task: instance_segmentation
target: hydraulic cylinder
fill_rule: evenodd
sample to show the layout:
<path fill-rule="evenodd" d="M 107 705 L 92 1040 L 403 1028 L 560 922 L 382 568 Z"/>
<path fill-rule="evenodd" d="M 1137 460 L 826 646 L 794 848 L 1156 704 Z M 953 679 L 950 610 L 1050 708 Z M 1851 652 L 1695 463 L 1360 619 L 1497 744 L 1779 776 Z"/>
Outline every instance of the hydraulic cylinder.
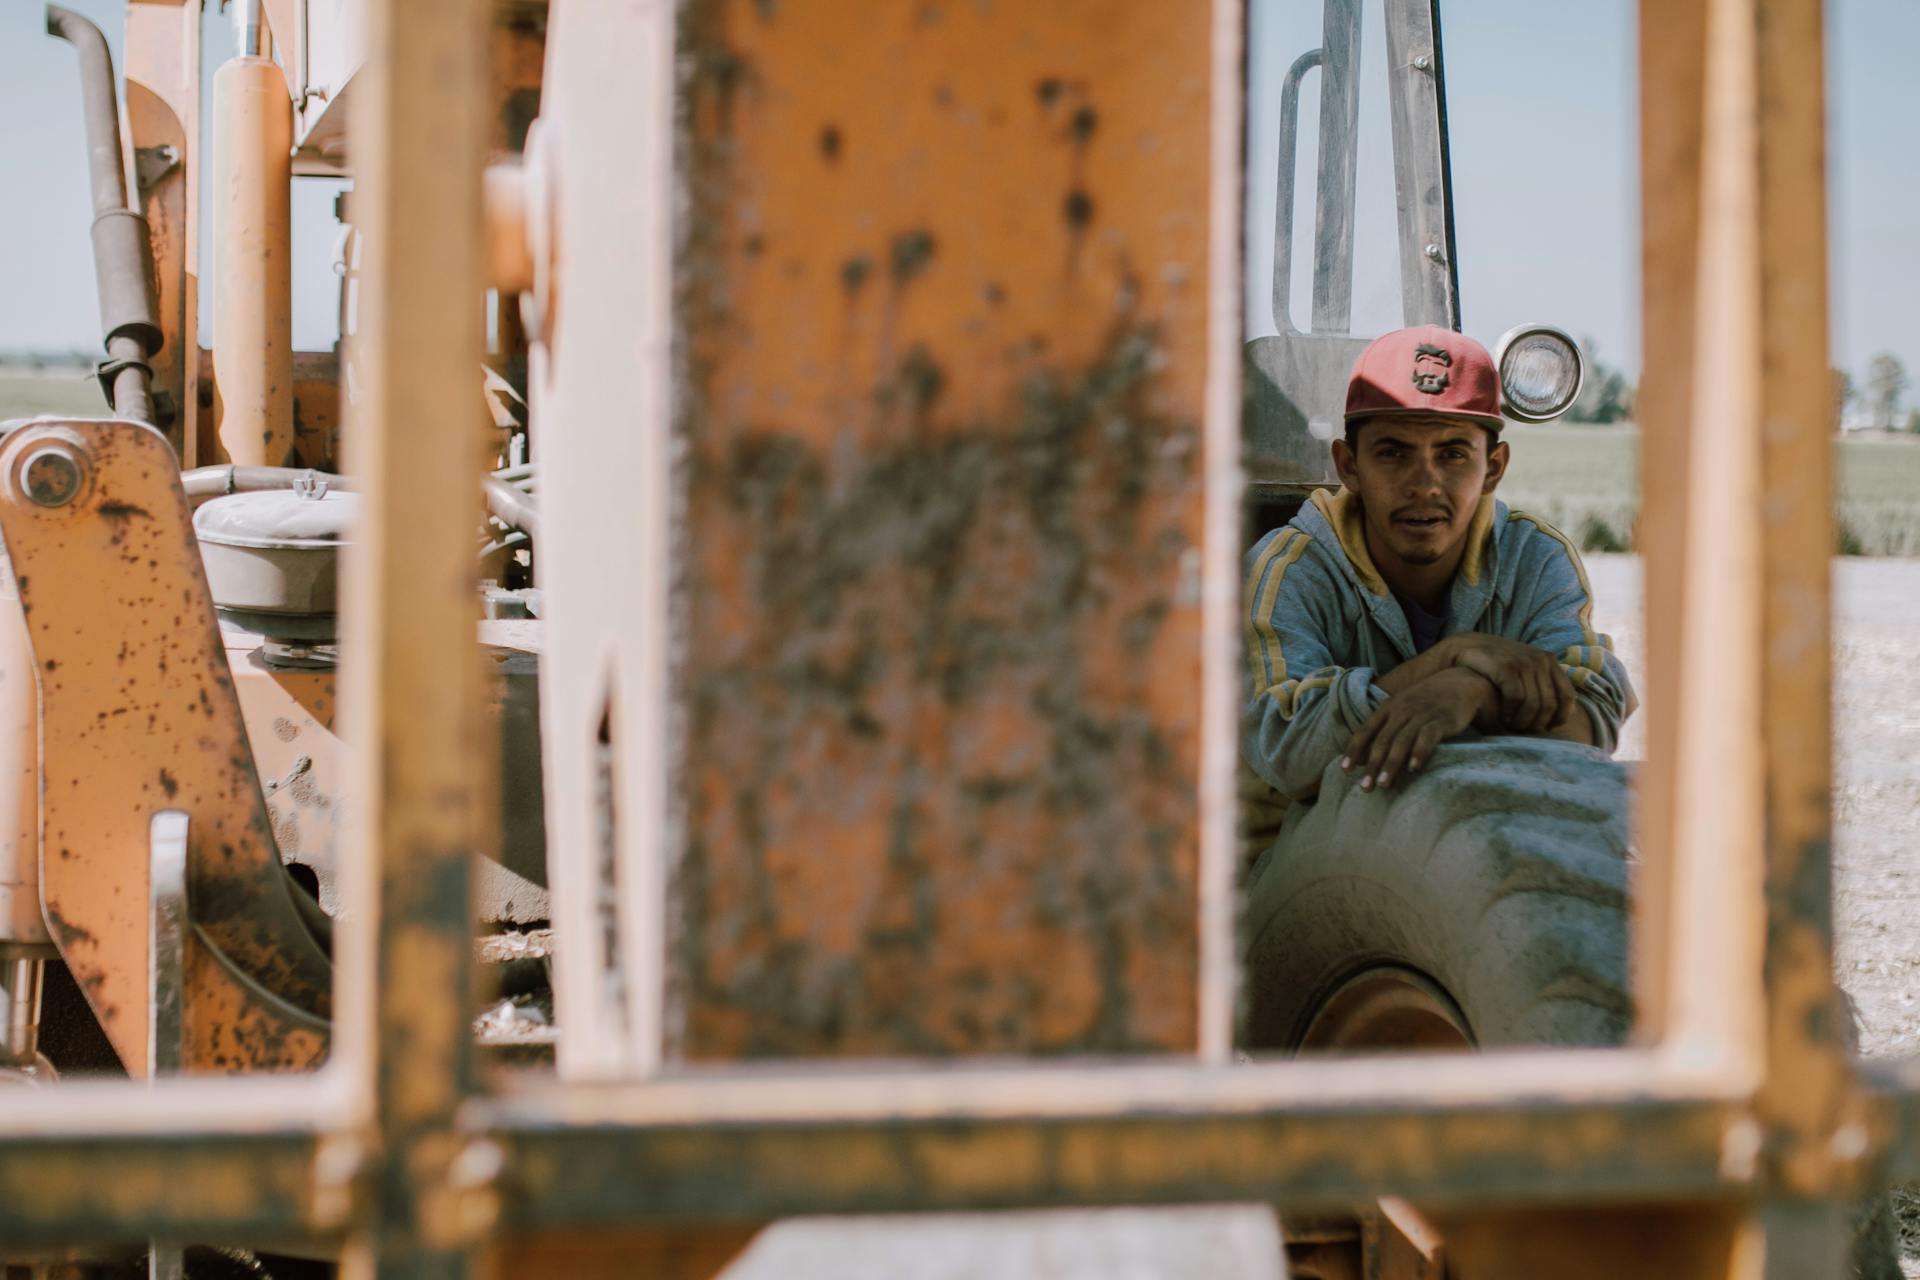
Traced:
<path fill-rule="evenodd" d="M 213 89 L 213 269 L 214 319 L 213 368 L 223 463 L 276 466 L 289 463 L 294 443 L 291 331 L 290 207 L 292 106 L 284 75 L 271 58 L 241 55 L 225 62 L 215 74 Z"/>

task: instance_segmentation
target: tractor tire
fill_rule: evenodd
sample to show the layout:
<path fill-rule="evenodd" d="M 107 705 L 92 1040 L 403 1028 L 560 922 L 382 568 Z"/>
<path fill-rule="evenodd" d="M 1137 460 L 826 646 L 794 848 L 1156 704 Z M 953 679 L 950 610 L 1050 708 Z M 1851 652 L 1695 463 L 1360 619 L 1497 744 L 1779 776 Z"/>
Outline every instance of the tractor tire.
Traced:
<path fill-rule="evenodd" d="M 1387 790 L 1364 791 L 1333 762 L 1315 802 L 1293 806 L 1278 841 L 1255 862 L 1245 893 L 1245 1047 L 1252 1050 L 1428 1048 L 1513 1045 L 1602 1046 L 1622 1043 L 1633 1020 L 1628 978 L 1628 770 L 1593 748 L 1548 739 L 1502 737 L 1445 744 L 1424 769 Z M 1351 1016 L 1356 1000 L 1370 1012 Z"/>

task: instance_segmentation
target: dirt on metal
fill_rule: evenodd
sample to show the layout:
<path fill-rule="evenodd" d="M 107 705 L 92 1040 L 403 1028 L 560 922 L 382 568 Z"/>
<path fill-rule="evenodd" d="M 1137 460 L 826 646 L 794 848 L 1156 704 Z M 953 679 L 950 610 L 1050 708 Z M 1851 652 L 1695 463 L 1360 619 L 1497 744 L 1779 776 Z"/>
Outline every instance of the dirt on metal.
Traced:
<path fill-rule="evenodd" d="M 679 1051 L 691 1058 L 1189 1050 L 1196 1036 L 1196 908 L 1200 492 L 1207 230 L 1202 208 L 1166 202 L 1164 191 L 1205 189 L 1209 54 L 1204 24 L 1164 7 L 919 5 L 884 13 L 848 4 L 806 14 L 811 38 L 792 40 L 786 8 L 713 0 L 690 7 L 692 209 L 680 296 L 689 349 L 684 526 L 685 837 L 670 912 Z"/>

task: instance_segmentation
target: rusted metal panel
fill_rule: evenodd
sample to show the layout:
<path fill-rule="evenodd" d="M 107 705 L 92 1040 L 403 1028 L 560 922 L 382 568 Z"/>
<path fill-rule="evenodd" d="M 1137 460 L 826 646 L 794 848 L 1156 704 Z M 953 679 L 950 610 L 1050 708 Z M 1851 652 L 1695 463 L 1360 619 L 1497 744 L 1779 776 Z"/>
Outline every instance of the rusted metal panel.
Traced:
<path fill-rule="evenodd" d="M 40 422 L 13 433 L 0 460 L 0 517 L 33 647 L 41 717 L 41 897 L 50 929 L 121 1059 L 138 1076 L 147 1056 L 147 859 L 149 819 L 159 807 L 183 809 L 193 821 L 189 884 L 193 920 L 211 944 L 272 994 L 323 1018 L 331 1003 L 331 973 L 325 956 L 296 914 L 277 855 L 173 455 L 161 435 L 135 422 Z M 188 1065 L 235 1067 L 311 1060 L 304 1050 L 282 1058 L 263 1040 L 260 1055 L 229 1051 L 211 1058 L 189 1045 Z"/>
<path fill-rule="evenodd" d="M 1196 1040 L 1202 418 L 1208 331 L 1211 5 L 1079 1 L 1042 5 L 789 5 L 703 0 L 685 13 L 692 127 L 681 321 L 690 376 L 679 420 L 687 451 L 684 544 L 685 841 L 672 910 L 680 1050 L 688 1057 L 1192 1050 Z"/>

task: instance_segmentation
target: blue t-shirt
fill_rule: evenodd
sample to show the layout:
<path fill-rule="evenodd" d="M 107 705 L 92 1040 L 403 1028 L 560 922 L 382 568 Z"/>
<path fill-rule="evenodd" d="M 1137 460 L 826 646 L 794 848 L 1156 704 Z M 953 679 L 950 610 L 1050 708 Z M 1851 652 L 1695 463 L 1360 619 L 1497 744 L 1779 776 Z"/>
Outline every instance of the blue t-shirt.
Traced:
<path fill-rule="evenodd" d="M 1443 636 L 1448 619 L 1444 613 L 1437 616 L 1429 613 L 1413 602 L 1395 594 L 1395 598 L 1400 605 L 1407 621 L 1415 652 L 1423 653 L 1432 647 Z"/>

